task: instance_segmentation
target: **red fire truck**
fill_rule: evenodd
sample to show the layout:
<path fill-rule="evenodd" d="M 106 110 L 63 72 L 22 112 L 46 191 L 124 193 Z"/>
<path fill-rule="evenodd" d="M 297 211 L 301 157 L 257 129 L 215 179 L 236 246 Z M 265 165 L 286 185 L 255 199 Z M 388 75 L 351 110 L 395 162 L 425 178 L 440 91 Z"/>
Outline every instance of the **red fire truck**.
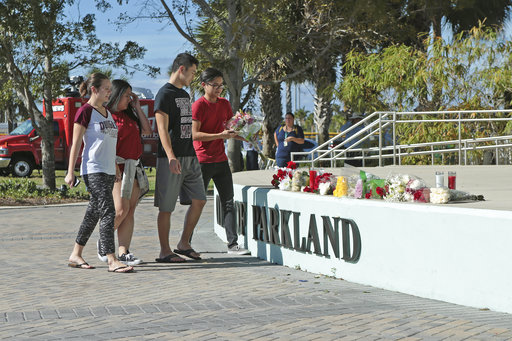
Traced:
<path fill-rule="evenodd" d="M 31 121 L 27 120 L 20 125 L 8 135 L 0 136 L 0 175 L 4 176 L 10 174 L 17 177 L 26 177 L 31 175 L 34 169 L 40 169 L 42 165 L 41 142 L 41 138 L 33 127 Z M 54 117 L 54 131 L 55 161 L 56 169 L 67 169 L 70 149 L 72 142 L 73 127 L 75 115 L 78 109 L 87 100 L 79 97 L 63 97 L 57 99 L 52 102 L 53 113 Z M 148 118 L 152 127 L 153 135 L 143 137 L 143 149 L 142 162 L 145 167 L 155 167 L 156 163 L 156 154 L 158 139 L 153 109 L 154 105 L 154 99 L 140 99 L 141 107 Z"/>

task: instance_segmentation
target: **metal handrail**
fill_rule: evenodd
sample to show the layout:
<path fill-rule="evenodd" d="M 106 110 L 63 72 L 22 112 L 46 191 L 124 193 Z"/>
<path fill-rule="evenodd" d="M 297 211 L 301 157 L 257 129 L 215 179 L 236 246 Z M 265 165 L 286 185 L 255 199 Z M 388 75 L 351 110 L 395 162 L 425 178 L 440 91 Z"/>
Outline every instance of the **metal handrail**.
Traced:
<path fill-rule="evenodd" d="M 462 124 L 468 122 L 487 122 L 512 121 L 512 117 L 508 118 L 463 118 L 464 114 L 489 114 L 512 113 L 512 110 L 503 110 L 470 110 L 448 111 L 400 112 L 375 112 L 308 152 L 297 152 L 291 153 L 291 159 L 298 163 L 311 163 L 312 168 L 315 162 L 322 161 L 330 161 L 332 168 L 337 160 L 347 160 L 347 152 L 361 152 L 361 156 L 351 157 L 349 158 L 363 160 L 363 166 L 365 159 L 378 159 L 381 167 L 383 163 L 383 159 L 392 158 L 395 165 L 397 158 L 400 165 L 402 156 L 412 155 L 439 154 L 458 152 L 458 161 L 461 166 L 462 155 L 464 151 L 464 164 L 467 164 L 467 151 L 475 150 L 496 149 L 497 153 L 500 148 L 511 148 L 510 143 L 500 145 L 497 141 L 512 140 L 512 135 L 463 139 L 461 131 Z M 458 140 L 435 141 L 415 144 L 408 144 L 400 145 L 396 144 L 396 125 L 403 123 L 436 123 L 458 123 Z M 424 118 L 416 120 L 398 118 L 405 115 L 423 116 L 430 115 L 447 115 L 445 114 L 456 115 L 458 118 L 436 119 Z M 379 142 L 379 147 L 361 148 L 355 148 L 373 136 L 378 134 Z M 383 130 L 392 124 L 392 145 L 383 147 Z M 330 150 L 326 149 L 332 142 L 341 138 L 356 129 L 360 130 Z M 404 148 L 422 148 L 431 147 L 430 151 L 401 152 Z M 458 148 L 434 149 L 435 146 L 458 144 Z M 485 146 L 475 146 L 474 144 L 494 141 L 495 145 Z M 344 148 L 343 145 L 349 142 L 354 142 L 351 146 Z M 296 160 L 301 156 L 307 156 L 305 160 Z M 392 154 L 384 153 L 392 150 Z M 378 151 L 378 155 L 371 154 Z M 499 163 L 498 156 L 495 163 Z"/>

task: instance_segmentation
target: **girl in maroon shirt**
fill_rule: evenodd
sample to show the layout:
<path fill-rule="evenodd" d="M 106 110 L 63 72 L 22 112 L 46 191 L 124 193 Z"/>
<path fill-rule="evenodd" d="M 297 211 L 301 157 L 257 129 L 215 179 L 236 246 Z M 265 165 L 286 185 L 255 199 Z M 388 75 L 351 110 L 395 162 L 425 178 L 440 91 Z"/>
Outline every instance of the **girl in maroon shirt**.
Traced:
<path fill-rule="evenodd" d="M 118 79 L 112 81 L 112 93 L 106 107 L 111 109 L 113 117 L 118 127 L 118 136 L 116 154 L 116 163 L 122 173 L 122 181 L 114 184 L 113 194 L 116 213 L 114 224 L 118 232 L 119 254 L 118 259 L 127 265 L 136 265 L 143 261 L 135 257 L 129 250 L 134 228 L 134 212 L 140 198 L 148 191 L 144 189 L 146 181 L 143 167 L 139 159 L 142 154 L 142 146 L 141 135 L 152 134 L 150 123 L 141 108 L 138 96 L 132 92 L 132 88 L 128 82 Z M 103 261 L 103 255 L 97 254 Z"/>

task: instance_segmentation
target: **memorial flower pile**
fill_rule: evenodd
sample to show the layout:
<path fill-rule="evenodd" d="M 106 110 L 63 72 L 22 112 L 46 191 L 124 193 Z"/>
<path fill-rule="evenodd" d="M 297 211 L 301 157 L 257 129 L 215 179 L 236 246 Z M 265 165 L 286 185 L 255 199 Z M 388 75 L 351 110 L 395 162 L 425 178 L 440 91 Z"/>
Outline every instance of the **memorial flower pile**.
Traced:
<path fill-rule="evenodd" d="M 296 165 L 293 163 L 285 168 L 280 168 L 273 177 L 272 184 L 282 190 L 308 192 L 323 195 L 333 195 L 337 197 L 344 197 L 362 199 L 378 199 L 390 202 L 416 202 L 440 204 L 456 201 L 467 201 L 484 200 L 483 196 L 443 187 L 439 188 L 430 188 L 421 178 L 406 174 L 391 174 L 386 179 L 382 179 L 372 174 L 361 171 L 359 175 L 343 176 L 335 176 L 330 173 L 319 170 L 302 171 L 296 169 Z"/>

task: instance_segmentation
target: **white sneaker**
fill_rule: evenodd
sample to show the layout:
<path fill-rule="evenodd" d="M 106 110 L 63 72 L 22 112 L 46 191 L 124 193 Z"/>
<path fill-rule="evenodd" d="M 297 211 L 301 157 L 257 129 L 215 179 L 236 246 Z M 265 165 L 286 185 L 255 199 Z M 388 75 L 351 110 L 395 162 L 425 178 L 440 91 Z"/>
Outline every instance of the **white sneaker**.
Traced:
<path fill-rule="evenodd" d="M 250 251 L 244 248 L 241 248 L 238 244 L 231 247 L 229 247 L 227 253 L 229 254 L 246 255 L 250 255 L 251 253 Z"/>
<path fill-rule="evenodd" d="M 143 262 L 142 260 L 135 257 L 132 253 L 127 253 L 129 254 L 123 254 L 117 258 L 122 263 L 129 266 L 138 265 L 142 263 Z"/>
<path fill-rule="evenodd" d="M 104 262 L 108 262 L 106 261 L 108 260 L 106 255 L 102 255 L 100 249 L 100 241 L 98 238 L 97 245 L 97 255 L 100 261 Z"/>

